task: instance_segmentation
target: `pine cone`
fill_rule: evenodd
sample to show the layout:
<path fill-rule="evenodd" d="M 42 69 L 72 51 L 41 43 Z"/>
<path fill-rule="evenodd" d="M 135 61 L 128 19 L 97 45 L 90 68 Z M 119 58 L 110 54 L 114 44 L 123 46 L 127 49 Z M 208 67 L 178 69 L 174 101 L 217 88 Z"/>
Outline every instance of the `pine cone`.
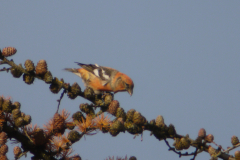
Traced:
<path fill-rule="evenodd" d="M 168 134 L 171 136 L 169 137 L 174 137 L 176 135 L 176 131 L 174 125 L 170 124 L 168 128 Z"/>
<path fill-rule="evenodd" d="M 67 138 L 69 138 L 67 139 L 71 141 L 71 143 L 76 143 L 74 142 L 79 141 L 82 136 L 82 135 L 77 132 L 78 131 L 73 130 L 71 131 L 70 131 Z"/>
<path fill-rule="evenodd" d="M 43 129 L 38 128 L 38 130 L 37 128 L 33 134 L 33 135 L 32 139 L 35 144 L 39 146 L 45 144 L 46 142 L 46 140 Z"/>
<path fill-rule="evenodd" d="M 5 132 L 1 132 L 0 135 L 0 145 L 2 145 L 6 143 L 7 143 L 7 138 L 8 138 L 6 133 Z"/>
<path fill-rule="evenodd" d="M 177 150 L 182 150 L 183 148 L 182 141 L 181 143 L 180 138 L 175 138 L 175 141 L 173 145 L 174 145 Z"/>
<path fill-rule="evenodd" d="M 189 148 L 191 143 L 187 135 L 186 137 L 182 137 L 180 140 L 180 141 L 182 144 L 183 149 L 188 149 Z"/>
<path fill-rule="evenodd" d="M 71 91 L 68 92 L 68 97 L 72 99 L 74 99 L 81 93 L 81 89 L 79 85 L 75 82 L 71 87 Z"/>
<path fill-rule="evenodd" d="M 2 105 L 2 110 L 7 113 L 11 113 L 12 111 L 12 103 L 9 99 L 5 99 Z"/>
<path fill-rule="evenodd" d="M 7 156 L 5 155 L 0 155 L 0 160 L 8 160 Z"/>
<path fill-rule="evenodd" d="M 163 116 L 159 115 L 158 115 L 155 121 L 156 122 L 156 126 L 160 127 L 164 127 L 165 125 Z"/>
<path fill-rule="evenodd" d="M 129 121 L 127 122 L 125 122 L 124 125 L 125 129 L 131 134 L 139 134 L 143 132 L 143 128 L 142 127 L 135 124 Z"/>
<path fill-rule="evenodd" d="M 21 148 L 17 146 L 15 146 L 13 150 L 14 155 L 16 158 L 19 157 L 19 156 L 22 152 Z"/>
<path fill-rule="evenodd" d="M 60 114 L 56 113 L 55 112 L 53 119 L 53 130 L 55 134 L 59 134 L 59 133 L 63 134 L 65 130 L 65 123 L 64 125 L 65 121 L 64 119 Z"/>
<path fill-rule="evenodd" d="M 141 113 L 137 111 L 135 113 L 134 111 L 133 118 L 133 123 L 137 124 L 138 125 L 143 125 L 147 122 L 145 117 L 141 115 Z"/>
<path fill-rule="evenodd" d="M 35 69 L 34 63 L 29 59 L 28 58 L 25 62 L 24 67 L 25 65 L 26 71 L 31 72 L 33 72 Z"/>
<path fill-rule="evenodd" d="M 235 145 L 239 143 L 239 141 L 238 137 L 234 136 L 233 137 L 232 135 L 231 140 L 232 145 Z"/>
<path fill-rule="evenodd" d="M 77 156 L 72 157 L 72 160 L 82 160 L 80 156 L 79 155 L 75 155 Z"/>
<path fill-rule="evenodd" d="M 37 63 L 36 70 L 36 75 L 44 75 L 46 73 L 48 69 L 47 68 L 47 64 L 45 60 L 41 60 Z"/>
<path fill-rule="evenodd" d="M 113 100 L 108 107 L 108 112 L 113 115 L 115 115 L 117 111 L 117 110 L 119 107 L 119 102 L 117 100 Z"/>
<path fill-rule="evenodd" d="M 6 120 L 4 112 L 1 110 L 0 111 L 0 133 L 2 130 L 3 125 L 6 121 Z"/>
<path fill-rule="evenodd" d="M 106 106 L 107 104 L 107 106 L 113 101 L 113 97 L 112 94 L 108 93 L 105 93 L 108 95 L 105 95 L 104 100 Z"/>
<path fill-rule="evenodd" d="M 13 109 L 12 111 L 12 115 L 13 119 L 15 119 L 21 116 L 21 112 L 20 109 Z"/>
<path fill-rule="evenodd" d="M 235 160 L 240 160 L 240 151 L 235 151 L 235 155 L 234 153 L 235 157 Z"/>
<path fill-rule="evenodd" d="M 8 146 L 5 144 L 3 144 L 0 148 L 0 155 L 5 155 L 8 151 Z"/>
<path fill-rule="evenodd" d="M 126 115 L 127 119 L 127 120 L 132 121 L 133 120 L 133 116 L 136 111 L 135 109 L 130 109 L 127 113 Z"/>
<path fill-rule="evenodd" d="M 11 73 L 13 76 L 13 77 L 17 78 L 21 77 L 22 73 L 21 71 L 15 68 L 11 68 Z"/>
<path fill-rule="evenodd" d="M 17 49 L 13 47 L 7 47 L 3 48 L 2 52 L 2 56 L 5 56 L 6 57 L 14 55 L 17 51 Z"/>
<path fill-rule="evenodd" d="M 35 78 L 34 76 L 26 74 L 24 74 L 23 77 L 23 81 L 27 84 L 29 85 L 33 83 Z"/>
<path fill-rule="evenodd" d="M 25 125 L 27 125 L 31 123 L 31 116 L 29 115 L 24 115 L 23 118 Z"/>
<path fill-rule="evenodd" d="M 208 134 L 205 138 L 206 142 L 210 143 L 213 142 L 214 138 L 215 137 L 211 134 Z"/>
<path fill-rule="evenodd" d="M 14 122 L 16 127 L 20 127 L 24 126 L 25 123 L 23 118 L 21 117 L 19 117 L 15 119 Z"/>
<path fill-rule="evenodd" d="M 208 152 L 210 155 L 213 155 L 217 153 L 217 150 L 214 148 L 210 146 L 209 145 Z"/>
<path fill-rule="evenodd" d="M 0 96 L 0 109 L 2 109 L 2 105 L 4 101 L 3 97 Z"/>
<path fill-rule="evenodd" d="M 116 120 L 115 122 L 111 124 L 109 132 L 112 136 L 116 136 L 122 131 L 124 131 L 124 126 L 120 121 Z"/>
<path fill-rule="evenodd" d="M 131 160 L 136 160 L 138 159 L 134 156 L 132 156 L 128 159 Z"/>
<path fill-rule="evenodd" d="M 74 121 L 81 122 L 82 124 L 83 120 L 85 120 L 85 118 L 81 112 L 79 111 L 78 111 L 72 115 L 72 118 Z"/>
<path fill-rule="evenodd" d="M 126 118 L 126 113 L 125 113 L 123 108 L 119 107 L 117 109 L 116 118 L 120 118 L 119 117 L 123 118 L 124 121 Z"/>
<path fill-rule="evenodd" d="M 20 109 L 21 105 L 20 103 L 16 101 L 16 102 L 13 103 L 13 109 Z"/>
<path fill-rule="evenodd" d="M 207 137 L 206 136 L 206 130 L 203 128 L 201 128 L 198 133 L 198 137 L 203 138 Z"/>
<path fill-rule="evenodd" d="M 44 75 L 43 80 L 46 82 L 44 83 L 50 84 L 53 80 L 53 79 L 52 75 L 50 71 L 47 71 Z"/>

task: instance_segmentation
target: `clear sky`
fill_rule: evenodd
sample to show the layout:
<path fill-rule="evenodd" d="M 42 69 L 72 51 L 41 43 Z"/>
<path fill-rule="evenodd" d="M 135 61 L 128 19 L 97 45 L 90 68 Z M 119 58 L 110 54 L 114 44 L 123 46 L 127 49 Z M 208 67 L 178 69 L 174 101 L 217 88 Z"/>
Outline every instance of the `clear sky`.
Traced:
<path fill-rule="evenodd" d="M 61 69 L 66 68 L 73 68 L 78 66 L 73 62 L 90 63 L 96 63 L 103 66 L 109 66 L 125 73 L 133 79 L 135 86 L 132 98 L 126 93 L 116 93 L 115 98 L 126 111 L 133 108 L 140 112 L 150 121 L 159 115 L 163 116 L 167 125 L 173 123 L 179 135 L 189 134 L 192 139 L 196 138 L 199 129 L 203 127 L 209 133 L 214 134 L 215 142 L 225 148 L 232 145 L 230 141 L 232 135 L 240 136 L 239 119 L 240 107 L 240 76 L 239 72 L 240 64 L 240 0 L 226 1 L 213 0 L 189 1 L 140 1 L 6 1 L 1 1 L 0 14 L 0 49 L 9 46 L 17 47 L 18 53 L 12 57 L 17 64 L 24 64 L 25 60 L 30 59 L 36 64 L 40 59 L 45 59 L 53 76 L 63 79 L 70 84 L 77 82 L 84 88 L 80 78 Z M 169 151 L 167 147 L 163 141 L 159 141 L 146 130 L 141 143 L 141 136 L 135 137 L 127 133 L 121 133 L 116 137 L 106 134 L 99 133 L 93 136 L 87 136 L 73 145 L 74 153 L 78 153 L 84 160 L 102 160 L 110 156 L 136 156 L 138 160 L 155 159 L 167 160 L 172 159 L 179 159 L 177 155 Z M 21 111 L 32 116 L 32 123 L 42 127 L 55 113 L 57 105 L 56 101 L 61 95 L 53 95 L 46 84 L 42 81 L 36 80 L 33 85 L 26 85 L 21 79 L 14 79 L 10 73 L 0 72 L 0 95 L 11 96 L 14 101 L 20 101 L 22 105 Z M 79 104 L 88 102 L 81 98 L 70 100 L 65 96 L 61 104 L 60 109 L 65 108 L 72 113 L 79 110 Z M 195 160 L 210 159 L 208 153 L 201 153 Z M 8 158 L 13 159 L 12 149 L 9 149 Z M 187 160 L 191 157 L 183 157 L 180 159 Z M 26 159 L 30 159 L 30 153 Z"/>

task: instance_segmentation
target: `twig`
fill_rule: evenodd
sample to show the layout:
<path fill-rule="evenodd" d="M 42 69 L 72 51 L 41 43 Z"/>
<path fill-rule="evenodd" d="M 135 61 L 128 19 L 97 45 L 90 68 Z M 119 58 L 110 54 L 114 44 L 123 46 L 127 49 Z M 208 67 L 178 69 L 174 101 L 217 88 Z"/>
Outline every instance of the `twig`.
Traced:
<path fill-rule="evenodd" d="M 7 72 L 12 68 L 5 68 L 5 66 L 2 70 L 1 68 L 0 71 L 7 71 Z"/>
<path fill-rule="evenodd" d="M 221 145 L 219 145 L 214 142 L 211 143 L 215 144 L 221 151 L 221 148 L 224 152 L 224 150 Z"/>
<path fill-rule="evenodd" d="M 65 88 L 61 94 L 60 99 L 57 100 L 58 104 L 58 107 L 56 112 L 57 114 L 60 106 L 61 101 L 63 97 L 66 92 Z"/>
<path fill-rule="evenodd" d="M 29 151 L 25 151 L 23 152 L 17 157 L 14 159 L 19 159 L 23 156 L 25 156 L 26 159 L 27 155 L 27 152 Z"/>
<path fill-rule="evenodd" d="M 2 61 L 0 61 L 0 65 L 3 64 L 8 64 L 6 62 Z"/>
<path fill-rule="evenodd" d="M 198 149 L 197 147 L 196 150 L 195 150 L 193 158 L 189 160 L 195 160 L 195 158 L 198 152 L 197 153 Z"/>
<path fill-rule="evenodd" d="M 194 155 L 193 159 L 194 158 L 193 160 L 194 160 L 196 155 L 202 151 L 197 152 L 198 149 L 196 147 L 196 151 L 191 153 L 185 152 L 187 153 L 183 153 L 176 151 L 174 147 L 171 147 L 166 139 L 164 139 L 165 142 L 169 148 L 169 151 L 171 151 L 171 150 L 177 154 L 180 156 L 178 157 L 185 156 L 190 156 Z"/>
<path fill-rule="evenodd" d="M 240 146 L 240 143 L 236 144 L 238 145 L 234 145 L 234 146 L 227 149 L 222 152 L 224 153 L 230 153 L 228 152 Z"/>
<path fill-rule="evenodd" d="M 32 143 L 34 144 L 34 142 L 28 134 L 26 130 L 24 128 L 24 132 L 25 134 Z"/>

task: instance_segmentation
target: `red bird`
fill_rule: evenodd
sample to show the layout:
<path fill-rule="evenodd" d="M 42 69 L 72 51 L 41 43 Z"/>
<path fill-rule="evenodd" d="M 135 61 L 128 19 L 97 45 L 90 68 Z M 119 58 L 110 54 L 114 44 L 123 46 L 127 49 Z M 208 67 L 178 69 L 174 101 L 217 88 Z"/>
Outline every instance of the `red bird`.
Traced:
<path fill-rule="evenodd" d="M 103 91 L 113 92 L 116 93 L 122 91 L 127 91 L 131 96 L 133 93 L 134 84 L 133 82 L 130 77 L 129 77 L 125 74 L 118 71 L 112 68 L 100 66 L 96 64 L 95 65 L 91 64 L 84 64 L 76 62 L 78 65 L 82 67 L 82 68 L 77 69 L 69 68 L 65 68 L 65 70 L 69 71 L 77 75 L 82 78 L 84 85 L 93 89 L 95 94 L 99 94 Z"/>

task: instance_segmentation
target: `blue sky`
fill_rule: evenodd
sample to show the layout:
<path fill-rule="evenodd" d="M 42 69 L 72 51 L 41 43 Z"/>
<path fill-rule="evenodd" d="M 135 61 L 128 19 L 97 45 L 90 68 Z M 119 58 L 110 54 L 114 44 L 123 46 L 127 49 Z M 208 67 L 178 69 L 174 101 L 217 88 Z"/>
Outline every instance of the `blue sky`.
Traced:
<path fill-rule="evenodd" d="M 216 143 L 222 145 L 224 149 L 231 145 L 230 140 L 232 135 L 240 136 L 240 130 L 238 125 L 240 109 L 240 76 L 239 72 L 240 64 L 240 9 L 240 1 L 209 1 L 204 0 L 200 1 L 55 1 L 2 1 L 0 12 L 0 49 L 9 46 L 17 47 L 18 53 L 11 58 L 18 64 L 24 64 L 25 60 L 30 59 L 36 64 L 40 59 L 45 59 L 53 76 L 63 79 L 70 84 L 77 82 L 84 88 L 80 78 L 71 73 L 65 72 L 61 69 L 77 67 L 76 62 L 97 64 L 114 68 L 128 75 L 133 79 L 135 86 L 132 98 L 126 93 L 117 93 L 114 98 L 119 101 L 121 106 L 127 111 L 133 108 L 140 112 L 150 121 L 159 115 L 163 116 L 167 125 L 174 124 L 178 133 L 183 135 L 189 134 L 191 138 L 196 138 L 199 129 L 203 127 L 209 133 L 214 135 Z M 121 133 L 116 137 L 106 134 L 99 133 L 93 136 L 87 136 L 77 143 L 73 145 L 73 149 L 85 160 L 105 159 L 109 156 L 136 156 L 138 160 L 153 159 L 167 160 L 172 159 L 179 159 L 177 155 L 169 151 L 165 143 L 154 138 L 149 132 L 145 130 L 142 143 L 140 135 L 133 140 L 133 135 Z M 56 101 L 61 95 L 53 95 L 44 82 L 36 80 L 33 85 L 26 85 L 21 79 L 15 79 L 9 74 L 1 71 L 0 95 L 11 96 L 14 101 L 20 101 L 22 105 L 21 111 L 32 116 L 32 123 L 41 126 L 47 122 L 55 113 L 57 105 Z M 76 112 L 80 103 L 88 102 L 81 98 L 70 100 L 65 96 L 59 108 L 65 108 L 72 113 Z M 201 153 L 195 160 L 210 159 L 208 153 Z M 8 158 L 13 159 L 12 150 L 9 149 Z M 180 159 L 190 159 L 190 157 L 183 157 Z M 30 159 L 30 153 L 26 159 Z"/>

